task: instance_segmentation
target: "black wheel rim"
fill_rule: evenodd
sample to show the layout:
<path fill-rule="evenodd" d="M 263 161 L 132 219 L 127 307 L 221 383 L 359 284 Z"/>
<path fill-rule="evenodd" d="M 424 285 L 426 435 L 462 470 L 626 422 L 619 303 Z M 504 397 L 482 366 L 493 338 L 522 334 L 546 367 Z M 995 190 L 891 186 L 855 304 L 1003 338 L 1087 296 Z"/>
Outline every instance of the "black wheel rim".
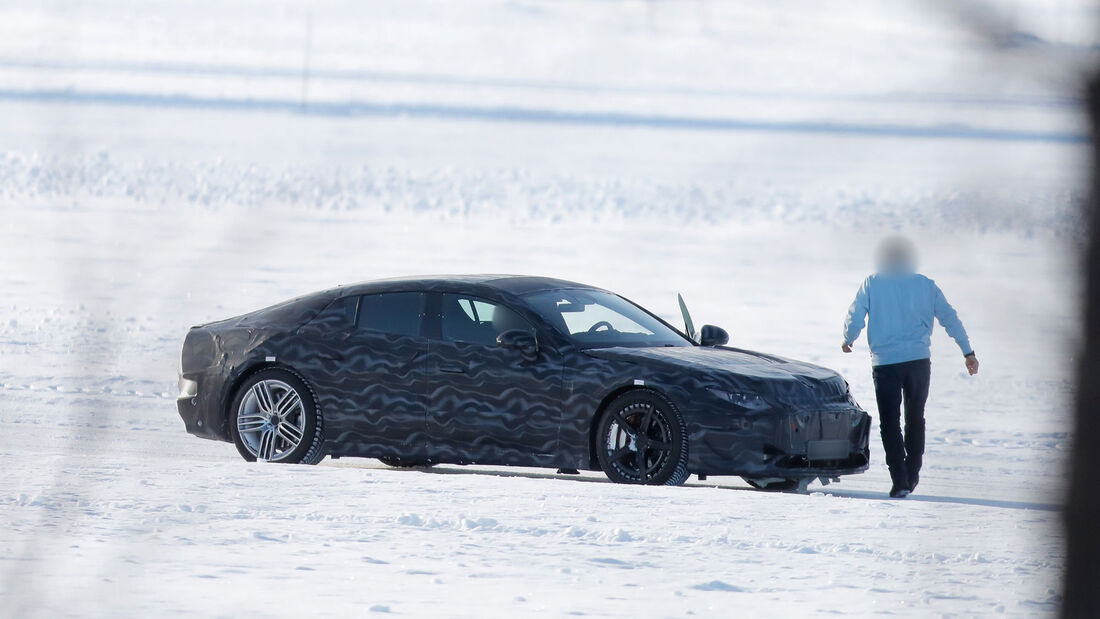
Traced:
<path fill-rule="evenodd" d="M 608 461 L 622 477 L 637 483 L 645 483 L 651 481 L 663 470 L 670 458 L 674 447 L 671 428 L 665 412 L 652 404 L 642 402 L 629 405 L 613 413 L 606 435 L 605 448 Z"/>

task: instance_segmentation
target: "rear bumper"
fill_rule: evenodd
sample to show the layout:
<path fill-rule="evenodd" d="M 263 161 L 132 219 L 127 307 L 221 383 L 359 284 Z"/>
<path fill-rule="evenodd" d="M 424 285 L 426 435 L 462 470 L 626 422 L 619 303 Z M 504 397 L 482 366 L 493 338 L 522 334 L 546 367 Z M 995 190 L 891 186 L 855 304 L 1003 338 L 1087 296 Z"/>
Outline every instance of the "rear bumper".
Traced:
<path fill-rule="evenodd" d="M 213 440 L 226 441 L 230 440 L 225 431 L 225 424 L 220 414 L 220 403 L 217 394 L 219 390 L 209 388 L 211 382 L 204 377 L 192 375 L 183 378 L 188 379 L 194 384 L 193 389 L 185 390 L 181 388 L 181 392 L 176 401 L 178 412 L 188 433 L 199 437 Z"/>
<path fill-rule="evenodd" d="M 205 427 L 205 420 L 201 417 L 199 408 L 197 404 L 197 397 L 179 397 L 176 402 L 178 411 L 188 433 L 198 436 L 203 436 L 207 431 Z"/>
<path fill-rule="evenodd" d="M 847 475 L 863 472 L 869 467 L 869 437 L 871 417 L 859 407 L 845 406 L 802 411 L 777 411 L 749 416 L 723 415 L 719 418 L 712 417 L 700 423 L 689 424 L 689 471 L 709 475 L 735 475 L 752 477 L 811 478 Z"/>
<path fill-rule="evenodd" d="M 216 440 L 229 440 L 225 430 L 225 422 L 221 415 L 222 409 L 221 395 L 225 380 L 223 371 L 225 356 L 221 351 L 219 338 L 203 327 L 192 327 L 186 335 L 181 353 L 178 384 L 177 409 L 188 433 L 204 438 Z"/>

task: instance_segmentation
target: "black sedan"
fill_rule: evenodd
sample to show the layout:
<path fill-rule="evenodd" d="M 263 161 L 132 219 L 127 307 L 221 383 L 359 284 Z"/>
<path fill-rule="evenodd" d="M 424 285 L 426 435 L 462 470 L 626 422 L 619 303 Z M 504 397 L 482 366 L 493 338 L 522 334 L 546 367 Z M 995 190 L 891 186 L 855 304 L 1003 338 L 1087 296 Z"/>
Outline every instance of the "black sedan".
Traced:
<path fill-rule="evenodd" d="M 854 402 L 844 379 L 831 369 L 726 346 L 726 332 L 707 325 L 698 342 L 633 302 L 606 290 L 557 279 L 511 276 L 450 276 L 381 280 L 311 294 L 249 314 L 192 328 L 186 336 L 181 361 L 178 409 L 188 432 L 201 437 L 233 442 L 244 459 L 313 464 L 325 457 L 375 457 L 394 467 L 450 463 L 602 470 L 611 480 L 624 483 L 681 484 L 690 475 L 740 475 L 757 487 L 784 488 L 867 470 L 870 417 Z"/>

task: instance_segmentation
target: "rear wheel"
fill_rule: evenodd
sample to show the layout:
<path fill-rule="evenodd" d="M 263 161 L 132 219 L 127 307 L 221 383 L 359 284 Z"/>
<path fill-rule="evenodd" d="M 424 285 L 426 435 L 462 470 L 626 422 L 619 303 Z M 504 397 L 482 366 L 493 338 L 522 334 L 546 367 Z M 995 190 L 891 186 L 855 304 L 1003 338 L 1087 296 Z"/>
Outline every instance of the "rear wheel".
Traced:
<path fill-rule="evenodd" d="M 687 441 L 685 428 L 679 413 L 671 403 L 655 392 L 639 390 L 620 395 L 609 405 L 598 426 L 596 438 L 596 453 L 601 467 L 609 479 L 618 483 L 661 485 L 681 485 L 687 478 Z"/>
<path fill-rule="evenodd" d="M 274 462 L 316 464 L 323 456 L 321 449 L 320 416 L 312 391 L 300 377 L 285 369 L 271 368 L 257 372 L 244 381 L 236 393 L 230 408 L 230 428 L 235 445 L 244 459 Z"/>

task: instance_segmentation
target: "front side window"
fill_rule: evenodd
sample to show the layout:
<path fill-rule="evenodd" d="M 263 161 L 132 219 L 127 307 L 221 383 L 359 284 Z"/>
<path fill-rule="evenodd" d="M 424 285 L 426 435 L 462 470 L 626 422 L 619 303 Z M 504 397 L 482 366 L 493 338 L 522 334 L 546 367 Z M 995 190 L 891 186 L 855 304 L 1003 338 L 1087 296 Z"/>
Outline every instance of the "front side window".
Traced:
<path fill-rule="evenodd" d="M 556 290 L 531 294 L 525 298 L 531 306 L 552 325 L 579 345 L 588 348 L 599 348 L 619 346 L 643 347 L 652 346 L 692 346 L 692 342 L 644 310 L 619 296 L 607 292 L 592 290 Z"/>
<path fill-rule="evenodd" d="M 443 340 L 472 343 L 495 347 L 498 335 L 506 331 L 517 329 L 534 331 L 528 322 L 513 311 L 505 306 L 478 298 L 461 295 L 444 293 L 441 299 L 441 334 Z"/>
<path fill-rule="evenodd" d="M 408 336 L 420 336 L 425 306 L 426 294 L 418 292 L 395 292 L 361 296 L 359 300 L 356 324 L 359 330 L 380 332 L 390 334 Z"/>

